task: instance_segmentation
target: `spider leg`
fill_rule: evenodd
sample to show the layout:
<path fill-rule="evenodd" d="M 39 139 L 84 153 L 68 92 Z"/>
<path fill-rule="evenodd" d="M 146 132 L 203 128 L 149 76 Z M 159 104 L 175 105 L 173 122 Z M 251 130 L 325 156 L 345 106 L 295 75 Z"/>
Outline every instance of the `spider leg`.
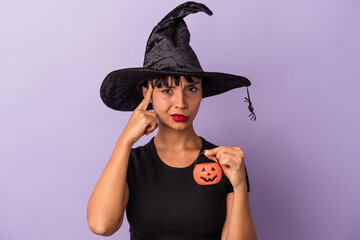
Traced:
<path fill-rule="evenodd" d="M 251 116 L 250 120 L 254 120 L 255 121 L 256 120 L 256 116 L 255 113 L 252 112 L 249 116 L 250 117 Z"/>

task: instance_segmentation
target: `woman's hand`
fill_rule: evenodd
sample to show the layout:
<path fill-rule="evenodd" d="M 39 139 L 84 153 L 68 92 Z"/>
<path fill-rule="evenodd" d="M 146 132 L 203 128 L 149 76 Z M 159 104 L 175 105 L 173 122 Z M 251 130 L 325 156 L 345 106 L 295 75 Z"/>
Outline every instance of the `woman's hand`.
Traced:
<path fill-rule="evenodd" d="M 159 125 L 157 121 L 156 114 L 150 111 L 146 111 L 150 101 L 152 95 L 153 89 L 150 83 L 148 85 L 148 90 L 143 100 L 133 112 L 130 118 L 121 135 L 121 137 L 133 144 L 136 142 L 145 134 L 147 135 L 154 131 Z"/>
<path fill-rule="evenodd" d="M 244 153 L 240 147 L 220 146 L 206 151 L 203 154 L 207 157 L 217 162 L 216 158 L 218 159 L 224 173 L 228 178 L 233 186 L 234 190 L 237 188 L 247 189 L 246 178 L 244 159 Z"/>

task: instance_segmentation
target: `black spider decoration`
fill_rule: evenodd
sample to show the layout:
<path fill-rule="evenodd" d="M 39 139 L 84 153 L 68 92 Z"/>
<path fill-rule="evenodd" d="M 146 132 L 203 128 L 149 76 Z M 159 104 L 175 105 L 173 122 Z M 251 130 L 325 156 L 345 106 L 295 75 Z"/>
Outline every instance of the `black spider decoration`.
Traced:
<path fill-rule="evenodd" d="M 249 116 L 250 118 L 251 116 L 250 120 L 252 120 L 256 121 L 256 114 L 254 112 L 254 107 L 253 109 L 249 94 L 248 87 L 247 89 L 247 93 L 248 97 L 245 97 L 245 101 L 243 102 L 248 102 L 249 104 L 248 108 L 251 113 Z"/>

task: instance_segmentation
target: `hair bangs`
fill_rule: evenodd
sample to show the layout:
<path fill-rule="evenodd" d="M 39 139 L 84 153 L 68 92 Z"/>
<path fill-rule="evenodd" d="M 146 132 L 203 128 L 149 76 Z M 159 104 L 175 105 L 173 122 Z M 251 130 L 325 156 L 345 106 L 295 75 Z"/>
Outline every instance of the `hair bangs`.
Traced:
<path fill-rule="evenodd" d="M 153 88 L 156 86 L 158 88 L 164 87 L 168 87 L 179 86 L 180 84 L 180 76 L 166 76 L 164 77 L 158 77 L 150 80 Z M 187 82 L 191 84 L 195 82 L 192 78 L 191 76 L 184 76 Z"/>

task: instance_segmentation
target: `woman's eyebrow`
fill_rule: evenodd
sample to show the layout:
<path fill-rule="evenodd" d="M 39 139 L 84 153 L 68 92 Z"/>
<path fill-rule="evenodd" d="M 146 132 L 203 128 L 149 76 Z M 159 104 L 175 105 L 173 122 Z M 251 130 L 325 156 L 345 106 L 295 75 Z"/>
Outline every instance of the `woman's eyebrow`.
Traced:
<path fill-rule="evenodd" d="M 188 87 L 200 84 L 200 82 L 195 82 L 190 84 L 185 86 L 185 88 Z M 175 86 L 167 86 L 169 87 L 162 86 L 165 88 L 175 88 Z"/>
<path fill-rule="evenodd" d="M 192 83 L 186 86 L 186 87 L 191 86 L 197 85 L 201 83 L 199 82 L 196 82 Z"/>

